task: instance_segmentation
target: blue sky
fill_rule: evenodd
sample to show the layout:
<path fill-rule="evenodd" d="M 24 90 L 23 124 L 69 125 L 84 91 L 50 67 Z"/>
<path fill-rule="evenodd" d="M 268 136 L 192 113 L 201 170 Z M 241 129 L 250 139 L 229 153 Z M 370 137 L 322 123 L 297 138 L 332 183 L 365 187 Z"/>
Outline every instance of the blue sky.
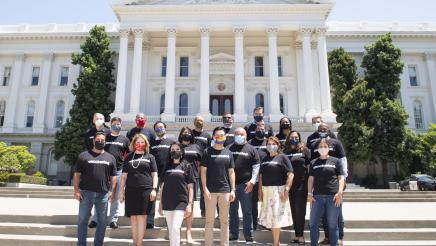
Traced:
<path fill-rule="evenodd" d="M 92 23 L 115 22 L 117 21 L 110 6 L 111 0 L 1 0 L 0 7 L 2 13 L 0 16 L 0 25 L 16 24 L 27 23 L 31 24 L 50 23 L 77 23 L 81 22 Z M 436 0 L 337 0 L 336 5 L 328 20 L 337 21 L 384 21 L 407 22 L 432 22 L 436 23 Z"/>

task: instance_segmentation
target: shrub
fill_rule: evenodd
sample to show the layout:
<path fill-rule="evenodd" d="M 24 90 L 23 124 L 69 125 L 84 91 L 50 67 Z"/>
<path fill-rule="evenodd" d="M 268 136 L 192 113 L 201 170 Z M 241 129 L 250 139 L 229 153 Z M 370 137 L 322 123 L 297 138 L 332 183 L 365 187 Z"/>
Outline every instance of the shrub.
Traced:
<path fill-rule="evenodd" d="M 43 173 L 44 172 L 38 171 L 37 172 L 32 175 L 32 176 L 36 177 L 47 178 L 47 176 Z"/>
<path fill-rule="evenodd" d="M 22 183 L 35 184 L 46 185 L 47 183 L 47 178 L 42 177 L 32 176 L 27 175 L 24 173 L 9 173 L 8 176 L 7 182 L 14 183 Z"/>

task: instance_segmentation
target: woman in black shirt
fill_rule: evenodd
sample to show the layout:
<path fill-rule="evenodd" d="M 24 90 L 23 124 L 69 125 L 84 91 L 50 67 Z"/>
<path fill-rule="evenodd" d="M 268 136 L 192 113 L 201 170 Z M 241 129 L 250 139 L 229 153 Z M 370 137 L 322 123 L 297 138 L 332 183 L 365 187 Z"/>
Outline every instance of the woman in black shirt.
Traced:
<path fill-rule="evenodd" d="M 295 239 L 291 242 L 301 245 L 305 245 L 304 235 L 304 231 L 307 197 L 307 190 L 308 168 L 310 164 L 310 151 L 301 140 L 301 136 L 299 132 L 293 130 L 289 134 L 286 139 L 283 152 L 286 154 L 291 162 L 294 173 L 294 175 L 292 187 L 289 193 L 289 197 L 291 208 L 293 223 L 294 221 Z"/>
<path fill-rule="evenodd" d="M 329 152 L 330 144 L 328 139 L 322 139 L 318 142 L 317 149 L 320 157 L 312 161 L 309 171 L 308 186 L 308 200 L 311 206 L 310 223 L 310 228 L 311 246 L 318 246 L 319 234 L 319 222 L 322 215 L 325 214 L 327 221 L 329 233 L 330 245 L 333 246 L 338 246 L 339 231 L 338 226 L 338 218 L 342 201 L 342 196 L 345 182 L 344 173 L 341 161 L 337 158 L 329 156 Z"/>
<path fill-rule="evenodd" d="M 259 224 L 271 229 L 274 243 L 274 246 L 279 246 L 280 233 L 281 227 L 286 227 L 292 225 L 292 220 L 290 207 L 288 199 L 289 197 L 289 193 L 293 180 L 293 170 L 289 159 L 279 150 L 280 142 L 276 137 L 269 137 L 267 141 L 267 148 L 268 154 L 261 162 L 259 181 L 259 199 L 262 203 L 259 220 Z"/>
<path fill-rule="evenodd" d="M 159 207 L 159 212 L 162 216 L 165 215 L 169 233 L 170 242 L 170 246 L 176 246 L 180 245 L 180 230 L 184 218 L 190 217 L 192 213 L 193 193 L 193 186 L 194 180 L 192 167 L 185 159 L 185 153 L 182 144 L 178 143 L 173 143 L 170 147 L 169 153 L 170 159 L 164 173 L 163 180 L 161 187 L 161 197 Z"/>
<path fill-rule="evenodd" d="M 290 132 L 291 132 L 292 128 L 292 124 L 290 118 L 286 117 L 282 117 L 280 120 L 280 126 L 279 133 L 275 136 L 279 139 L 280 143 L 280 146 L 283 147 L 285 143 L 287 137 Z"/>
<path fill-rule="evenodd" d="M 140 246 L 144 237 L 146 226 L 146 219 L 149 214 L 154 202 L 156 198 L 156 192 L 158 183 L 157 168 L 154 156 L 149 153 L 150 145 L 145 135 L 141 133 L 134 136 L 130 145 L 130 150 L 132 151 L 126 158 L 123 168 L 123 172 L 120 185 L 120 203 L 126 201 L 125 208 L 125 213 L 127 217 L 130 217 L 133 242 L 133 246 Z"/>

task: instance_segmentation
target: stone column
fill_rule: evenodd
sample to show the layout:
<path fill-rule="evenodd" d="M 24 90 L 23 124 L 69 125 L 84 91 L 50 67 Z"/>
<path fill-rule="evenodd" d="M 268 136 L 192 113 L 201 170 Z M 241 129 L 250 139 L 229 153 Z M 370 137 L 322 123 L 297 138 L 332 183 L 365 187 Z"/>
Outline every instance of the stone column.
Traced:
<path fill-rule="evenodd" d="M 33 133 L 43 133 L 46 127 L 45 123 L 45 119 L 47 108 L 47 103 L 48 91 L 53 60 L 54 55 L 51 53 L 47 53 L 49 54 L 44 55 L 44 59 L 42 67 L 40 90 L 37 109 L 36 116 L 36 123 L 33 129 Z"/>
<path fill-rule="evenodd" d="M 278 122 L 282 116 L 280 109 L 280 98 L 279 87 L 278 64 L 277 38 L 278 28 L 268 28 L 267 31 L 268 35 L 269 53 L 269 96 L 270 118 L 270 122 Z"/>
<path fill-rule="evenodd" d="M 306 102 L 305 104 L 306 108 L 305 119 L 306 117 L 306 122 L 311 122 L 311 118 L 317 114 L 314 106 L 313 79 L 313 68 L 312 59 L 311 42 L 312 28 L 303 28 L 299 30 L 302 36 L 302 40 L 303 62 L 303 75 L 305 88 L 304 91 Z"/>
<path fill-rule="evenodd" d="M 174 28 L 167 28 L 168 37 L 167 58 L 167 70 L 166 74 L 165 93 L 165 107 L 164 112 L 161 116 L 162 121 L 174 122 L 175 120 L 174 102 L 175 92 L 175 77 L 176 67 L 175 69 L 176 63 L 176 38 L 177 30 Z"/>
<path fill-rule="evenodd" d="M 247 115 L 245 107 L 245 82 L 244 59 L 244 38 L 243 36 L 245 31 L 245 27 L 238 27 L 233 29 L 235 36 L 235 80 L 234 103 L 234 122 L 247 122 Z"/>
<path fill-rule="evenodd" d="M 16 126 L 15 117 L 16 110 L 18 98 L 18 92 L 20 87 L 23 70 L 23 66 L 25 57 L 24 53 L 17 54 L 14 62 L 11 80 L 10 90 L 7 103 L 6 101 L 5 120 L 3 128 L 3 133 L 13 133 Z"/>
<path fill-rule="evenodd" d="M 132 29 L 135 37 L 134 47 L 133 62 L 132 75 L 131 86 L 130 107 L 130 111 L 129 109 L 131 115 L 136 115 L 140 110 L 140 89 L 142 69 L 142 61 L 143 43 L 143 39 L 144 29 Z"/>
<path fill-rule="evenodd" d="M 317 41 L 318 59 L 320 80 L 321 110 L 322 110 L 321 114 L 323 119 L 325 122 L 336 123 L 336 116 L 332 110 L 332 106 L 330 88 L 328 65 L 327 55 L 326 40 L 325 36 L 326 32 L 326 28 L 317 28 L 316 32 L 317 34 Z"/>
<path fill-rule="evenodd" d="M 125 113 L 125 104 L 126 86 L 127 64 L 128 42 L 129 34 L 129 30 L 120 30 L 120 44 L 118 61 L 118 65 L 116 90 L 115 105 L 114 116 L 121 115 Z"/>
<path fill-rule="evenodd" d="M 210 85 L 209 78 L 210 80 L 209 65 L 209 37 L 210 31 L 209 27 L 200 27 L 201 39 L 201 64 L 199 93 L 200 103 L 200 108 L 199 112 L 204 118 L 205 122 L 211 122 L 211 114 L 209 109 L 210 93 Z"/>
<path fill-rule="evenodd" d="M 436 116 L 436 75 L 435 56 L 433 53 L 427 53 L 426 52 L 425 57 L 429 78 L 429 83 L 431 88 L 432 100 L 433 112 Z"/>

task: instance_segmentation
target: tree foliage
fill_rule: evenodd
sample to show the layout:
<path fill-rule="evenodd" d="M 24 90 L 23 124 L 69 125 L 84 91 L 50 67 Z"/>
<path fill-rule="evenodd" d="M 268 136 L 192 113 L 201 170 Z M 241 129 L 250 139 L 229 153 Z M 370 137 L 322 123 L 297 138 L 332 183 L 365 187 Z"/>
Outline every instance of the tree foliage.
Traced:
<path fill-rule="evenodd" d="M 16 172 L 20 171 L 24 172 L 28 172 L 34 168 L 36 161 L 36 157 L 27 150 L 29 149 L 25 146 L 7 146 L 5 142 L 0 142 L 0 172 Z"/>

